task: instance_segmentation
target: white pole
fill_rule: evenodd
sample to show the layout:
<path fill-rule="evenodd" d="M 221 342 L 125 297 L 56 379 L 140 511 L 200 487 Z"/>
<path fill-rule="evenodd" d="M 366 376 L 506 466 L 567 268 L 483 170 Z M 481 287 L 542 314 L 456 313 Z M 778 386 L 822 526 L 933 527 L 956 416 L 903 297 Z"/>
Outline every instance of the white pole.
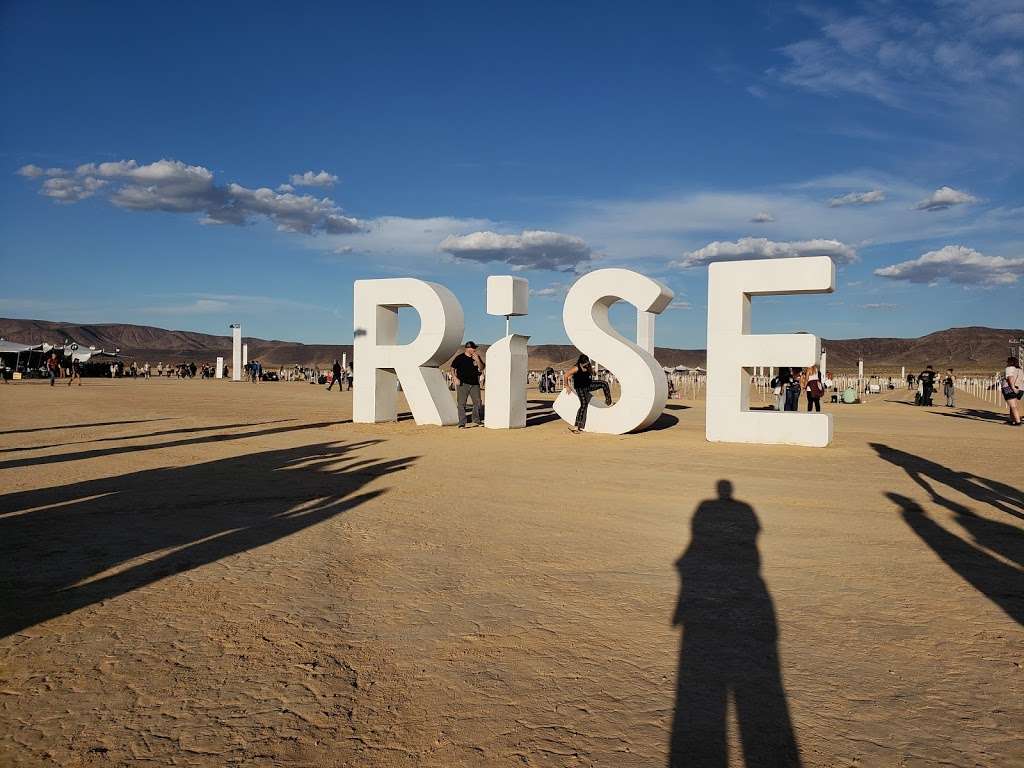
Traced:
<path fill-rule="evenodd" d="M 347 353 L 343 353 L 342 360 L 342 367 L 343 371 L 347 371 L 348 364 L 347 357 Z"/>
<path fill-rule="evenodd" d="M 224 357 L 217 357 L 216 362 L 215 379 L 222 379 L 223 377 Z"/>
<path fill-rule="evenodd" d="M 242 357 L 241 330 L 240 324 L 232 324 L 232 381 L 241 381 Z"/>
<path fill-rule="evenodd" d="M 248 345 L 243 343 L 242 348 L 242 366 L 245 367 L 248 362 Z"/>
<path fill-rule="evenodd" d="M 654 313 L 638 310 L 637 315 L 636 334 L 637 332 L 637 345 L 653 356 L 655 345 L 655 320 L 656 316 Z"/>

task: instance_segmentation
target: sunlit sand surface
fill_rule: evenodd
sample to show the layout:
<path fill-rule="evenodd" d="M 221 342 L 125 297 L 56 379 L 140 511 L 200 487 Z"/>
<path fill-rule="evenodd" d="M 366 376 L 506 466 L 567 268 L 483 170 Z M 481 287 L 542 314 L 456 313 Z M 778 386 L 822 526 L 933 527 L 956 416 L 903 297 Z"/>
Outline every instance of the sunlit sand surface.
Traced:
<path fill-rule="evenodd" d="M 653 432 L 617 437 L 572 434 L 548 412 L 548 398 L 531 392 L 530 428 L 513 432 L 416 426 L 409 418 L 387 425 L 353 425 L 350 395 L 305 384 L 88 380 L 81 389 L 26 383 L 0 388 L 0 586 L 0 765 L 571 766 L 757 765 L 820 766 L 1023 765 L 1024 494 L 1020 483 L 1023 430 L 1008 427 L 993 407 L 962 394 L 959 409 L 912 407 L 906 390 L 885 393 L 866 405 L 835 406 L 835 444 L 826 450 L 706 444 L 702 402 L 673 401 Z"/>

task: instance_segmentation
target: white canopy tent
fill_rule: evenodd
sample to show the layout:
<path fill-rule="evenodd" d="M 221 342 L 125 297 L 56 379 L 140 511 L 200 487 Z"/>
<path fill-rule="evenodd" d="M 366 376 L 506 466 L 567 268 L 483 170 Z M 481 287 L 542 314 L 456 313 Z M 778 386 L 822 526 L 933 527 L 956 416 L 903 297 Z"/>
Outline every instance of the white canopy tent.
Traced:
<path fill-rule="evenodd" d="M 31 352 L 42 352 L 44 345 L 29 345 L 8 341 L 4 339 L 0 339 L 0 356 L 7 356 L 14 355 L 14 366 L 10 369 L 14 372 L 18 372 L 21 362 L 22 355 L 28 356 Z M 4 363 L 3 367 L 5 370 L 8 366 Z M 6 369 L 3 374 L 6 376 Z"/>

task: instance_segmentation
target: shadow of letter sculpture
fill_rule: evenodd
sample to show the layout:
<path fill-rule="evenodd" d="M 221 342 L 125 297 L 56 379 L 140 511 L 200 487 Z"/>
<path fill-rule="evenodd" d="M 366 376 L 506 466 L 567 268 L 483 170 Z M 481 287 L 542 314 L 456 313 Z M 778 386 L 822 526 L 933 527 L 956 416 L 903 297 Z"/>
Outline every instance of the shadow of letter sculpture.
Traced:
<path fill-rule="evenodd" d="M 734 702 L 745 766 L 800 766 L 800 759 L 781 677 L 777 644 L 777 627 L 772 600 L 761 576 L 757 539 L 760 527 L 753 507 L 732 497 L 732 483 L 722 479 L 718 484 L 718 498 L 702 501 L 693 515 L 691 543 L 676 564 L 682 584 L 672 624 L 684 627 L 678 668 L 676 704 L 670 746 L 669 766 L 720 767 L 729 765 L 726 722 L 729 697 Z"/>

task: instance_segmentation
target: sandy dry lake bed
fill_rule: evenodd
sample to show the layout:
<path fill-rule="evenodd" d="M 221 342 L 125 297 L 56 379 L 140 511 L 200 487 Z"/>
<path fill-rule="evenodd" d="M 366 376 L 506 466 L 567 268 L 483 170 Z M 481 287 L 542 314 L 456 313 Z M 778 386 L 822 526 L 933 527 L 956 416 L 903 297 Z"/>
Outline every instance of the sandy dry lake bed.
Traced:
<path fill-rule="evenodd" d="M 1024 497 L 1021 466 L 1024 432 L 965 394 L 958 409 L 912 407 L 907 391 L 890 392 L 865 405 L 834 407 L 836 442 L 828 449 L 708 445 L 704 440 L 702 402 L 673 402 L 653 432 L 619 437 L 569 434 L 543 396 L 531 393 L 530 427 L 519 431 L 351 424 L 351 396 L 305 384 L 151 380 L 88 381 L 81 389 L 24 382 L 0 390 L 0 765 L 548 766 L 779 765 L 834 766 L 1024 766 Z"/>

